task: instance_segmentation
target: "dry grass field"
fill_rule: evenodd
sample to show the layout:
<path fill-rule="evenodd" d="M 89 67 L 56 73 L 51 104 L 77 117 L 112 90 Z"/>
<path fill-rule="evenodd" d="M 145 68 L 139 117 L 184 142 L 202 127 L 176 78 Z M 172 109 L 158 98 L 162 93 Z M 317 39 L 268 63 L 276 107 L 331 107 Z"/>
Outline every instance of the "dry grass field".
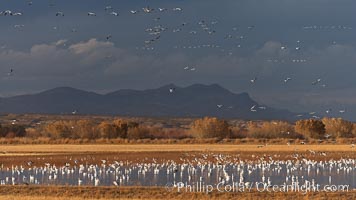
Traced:
<path fill-rule="evenodd" d="M 154 158 L 161 161 L 172 160 L 180 164 L 180 158 L 184 157 L 189 158 L 193 158 L 203 153 L 221 153 L 231 155 L 241 159 L 250 160 L 258 159 L 267 155 L 274 156 L 278 155 L 278 159 L 282 160 L 293 159 L 292 154 L 297 153 L 304 157 L 316 160 L 351 158 L 356 158 L 356 150 L 349 145 L 266 145 L 237 145 L 215 144 L 193 144 L 189 145 L 183 144 L 160 145 L 142 144 L 130 145 L 0 145 L 0 163 L 4 166 L 23 165 L 30 161 L 34 162 L 38 167 L 48 162 L 61 165 L 71 160 L 80 159 L 84 158 L 92 163 L 100 164 L 102 159 L 110 161 L 120 160 L 136 162 L 141 162 L 145 161 L 150 162 Z M 317 152 L 311 155 L 310 150 Z"/>
<path fill-rule="evenodd" d="M 72 152 L 80 153 L 103 152 L 182 152 L 180 151 L 189 152 L 203 151 L 222 152 L 291 152 L 303 152 L 308 150 L 336 152 L 356 152 L 356 148 L 351 148 L 351 145 L 276 145 L 236 145 L 214 144 L 186 144 L 159 145 L 142 144 L 138 145 L 1 145 L 0 150 L 4 155 L 19 154 L 34 153 L 38 154 L 45 153 L 74 153 Z"/>

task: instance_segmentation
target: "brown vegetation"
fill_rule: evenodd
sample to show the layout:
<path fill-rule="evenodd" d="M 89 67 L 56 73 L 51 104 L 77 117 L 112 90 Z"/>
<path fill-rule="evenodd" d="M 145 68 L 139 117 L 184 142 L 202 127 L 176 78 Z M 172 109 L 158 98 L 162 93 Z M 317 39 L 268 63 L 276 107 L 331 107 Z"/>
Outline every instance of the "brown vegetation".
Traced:
<path fill-rule="evenodd" d="M 264 121 L 266 122 L 262 122 L 262 124 L 258 124 L 253 122 L 249 122 L 247 125 L 248 132 L 250 137 L 257 138 L 275 139 L 276 138 L 291 138 L 295 139 L 299 138 L 303 138 L 303 134 L 299 134 L 294 131 L 294 127 L 290 123 L 281 121 L 272 121 L 274 122 Z"/>
<path fill-rule="evenodd" d="M 354 124 L 348 121 L 344 120 L 340 118 L 323 118 L 322 121 L 324 125 L 325 123 L 326 133 L 334 138 L 348 138 L 353 137 Z"/>
<path fill-rule="evenodd" d="M 26 124 L 23 119 L 19 120 L 13 120 L 17 117 L 13 115 L 0 118 L 0 143 L 17 143 L 40 143 L 45 144 L 62 142 L 63 143 L 92 143 L 96 142 L 103 143 L 163 143 L 204 143 L 225 142 L 231 139 L 241 139 L 242 144 L 244 139 L 264 139 L 307 140 L 318 139 L 336 141 L 345 141 L 341 138 L 355 138 L 356 134 L 356 124 L 339 118 L 325 118 L 321 120 L 312 119 L 300 120 L 293 124 L 289 122 L 281 121 L 253 121 L 231 120 L 224 120 L 212 117 L 207 117 L 200 119 L 154 119 L 146 118 L 142 119 L 138 118 L 105 118 L 85 116 L 80 117 L 66 116 L 59 116 L 55 118 L 36 116 L 36 119 L 31 121 L 30 116 L 26 116 Z M 22 137 L 28 139 L 17 139 Z M 155 141 L 160 139 L 162 142 Z M 6 137 L 6 141 L 2 139 Z"/>
<path fill-rule="evenodd" d="M 307 136 L 308 137 L 316 139 L 320 139 L 324 138 L 324 135 L 326 131 L 325 126 L 322 121 L 313 119 L 310 119 L 306 120 L 300 120 L 296 122 L 295 129 L 297 133 L 303 134 Z"/>
<path fill-rule="evenodd" d="M 193 137 L 198 138 L 217 138 L 221 139 L 224 138 L 228 138 L 230 135 L 230 130 L 227 122 L 228 121 L 216 119 L 218 118 L 204 117 L 206 118 L 196 120 L 192 125 L 190 130 Z"/>

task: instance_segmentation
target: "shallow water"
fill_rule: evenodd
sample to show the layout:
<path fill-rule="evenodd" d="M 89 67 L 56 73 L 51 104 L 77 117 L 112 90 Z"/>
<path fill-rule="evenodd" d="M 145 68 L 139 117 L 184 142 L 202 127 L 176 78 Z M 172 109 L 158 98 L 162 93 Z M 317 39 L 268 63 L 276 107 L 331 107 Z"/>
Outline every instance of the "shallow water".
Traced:
<path fill-rule="evenodd" d="M 288 161 L 248 162 L 250 163 L 242 162 L 228 163 L 220 165 L 212 162 L 207 162 L 204 164 L 176 164 L 172 163 L 126 164 L 123 162 L 116 162 L 115 164 L 89 165 L 78 165 L 67 167 L 61 167 L 49 166 L 37 167 L 33 166 L 24 168 L 20 167 L 4 168 L 0 171 L 0 183 L 3 185 L 28 184 L 39 185 L 64 185 L 75 186 L 79 185 L 88 186 L 111 186 L 115 184 L 123 186 L 165 186 L 169 184 L 174 185 L 181 182 L 187 185 L 192 185 L 198 182 L 215 186 L 220 183 L 226 184 L 241 183 L 267 183 L 273 185 L 277 185 L 297 183 L 301 185 L 307 182 L 323 185 L 349 185 L 349 189 L 356 188 L 356 167 L 355 160 L 342 160 L 340 161 L 317 162 L 311 161 Z"/>

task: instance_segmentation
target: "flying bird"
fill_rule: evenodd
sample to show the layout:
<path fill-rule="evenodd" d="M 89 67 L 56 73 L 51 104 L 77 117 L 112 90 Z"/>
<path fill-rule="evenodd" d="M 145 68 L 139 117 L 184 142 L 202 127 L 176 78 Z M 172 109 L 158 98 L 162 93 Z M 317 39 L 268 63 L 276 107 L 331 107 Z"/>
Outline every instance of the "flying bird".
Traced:
<path fill-rule="evenodd" d="M 56 16 L 64 16 L 64 13 L 62 12 L 58 12 L 57 11 Z"/>
<path fill-rule="evenodd" d="M 26 25 L 21 24 L 18 24 L 14 25 L 14 28 L 22 28 Z"/>
<path fill-rule="evenodd" d="M 90 16 L 96 16 L 96 13 L 92 12 L 88 12 L 87 15 Z"/>
<path fill-rule="evenodd" d="M 250 109 L 251 112 L 257 112 L 256 108 L 255 110 L 256 105 L 253 105 Z"/>
<path fill-rule="evenodd" d="M 284 79 L 285 84 L 286 83 L 291 80 L 293 80 L 289 77 L 285 78 L 287 79 Z"/>
<path fill-rule="evenodd" d="M 8 76 L 13 76 L 13 74 L 14 70 L 11 68 L 8 74 Z"/>
<path fill-rule="evenodd" d="M 255 83 L 257 81 L 257 77 L 255 77 L 249 81 L 252 83 Z"/>
<path fill-rule="evenodd" d="M 330 139 L 328 138 L 332 136 L 330 134 L 326 134 L 324 137 L 327 139 Z"/>
<path fill-rule="evenodd" d="M 321 79 L 319 78 L 311 83 L 313 84 L 311 85 L 316 85 L 321 82 Z"/>
<path fill-rule="evenodd" d="M 139 12 L 136 10 L 131 10 L 130 13 L 133 14 L 137 14 Z"/>
<path fill-rule="evenodd" d="M 109 15 L 118 16 L 120 15 L 118 13 L 113 11 L 114 12 L 109 13 L 111 14 Z"/>
<path fill-rule="evenodd" d="M 16 12 L 16 13 L 11 14 L 14 16 L 20 16 L 24 15 L 20 12 Z"/>
<path fill-rule="evenodd" d="M 178 7 L 176 7 L 171 10 L 175 11 L 182 11 L 182 8 Z"/>
<path fill-rule="evenodd" d="M 145 7 L 141 9 L 146 13 L 150 13 L 154 11 L 154 9 L 149 7 L 149 6 Z"/>
<path fill-rule="evenodd" d="M 106 6 L 105 9 L 105 11 L 112 10 L 114 8 L 111 6 Z"/>
<path fill-rule="evenodd" d="M 1 12 L 0 11 L 0 15 L 8 16 L 12 16 L 13 14 L 11 10 L 6 10 Z"/>
<path fill-rule="evenodd" d="M 346 109 L 343 109 L 338 111 L 340 112 L 338 113 L 342 113 L 342 114 L 346 112 Z"/>

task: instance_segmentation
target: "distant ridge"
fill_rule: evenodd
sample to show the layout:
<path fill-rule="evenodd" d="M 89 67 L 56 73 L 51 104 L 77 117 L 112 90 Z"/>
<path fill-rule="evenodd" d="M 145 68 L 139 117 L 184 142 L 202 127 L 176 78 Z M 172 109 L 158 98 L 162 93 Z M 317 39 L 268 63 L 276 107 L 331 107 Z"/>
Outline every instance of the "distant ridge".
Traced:
<path fill-rule="evenodd" d="M 169 84 L 155 89 L 139 90 L 121 89 L 104 95 L 68 87 L 60 87 L 35 94 L 29 95 L 23 95 L 5 98 L 0 98 L 0 110 L 1 114 L 10 113 L 22 114 L 27 113 L 50 114 L 69 114 L 76 110 L 80 114 L 114 115 L 133 116 L 162 117 L 191 117 L 214 116 L 224 118 L 255 119 L 268 120 L 274 119 L 295 120 L 296 115 L 286 110 L 277 109 L 266 106 L 261 106 L 246 93 L 235 94 L 217 84 L 208 85 L 196 84 L 186 87 L 180 87 L 173 84 Z M 252 112 L 251 107 L 255 105 L 256 112 Z M 170 88 L 174 88 L 173 92 L 168 91 Z"/>

